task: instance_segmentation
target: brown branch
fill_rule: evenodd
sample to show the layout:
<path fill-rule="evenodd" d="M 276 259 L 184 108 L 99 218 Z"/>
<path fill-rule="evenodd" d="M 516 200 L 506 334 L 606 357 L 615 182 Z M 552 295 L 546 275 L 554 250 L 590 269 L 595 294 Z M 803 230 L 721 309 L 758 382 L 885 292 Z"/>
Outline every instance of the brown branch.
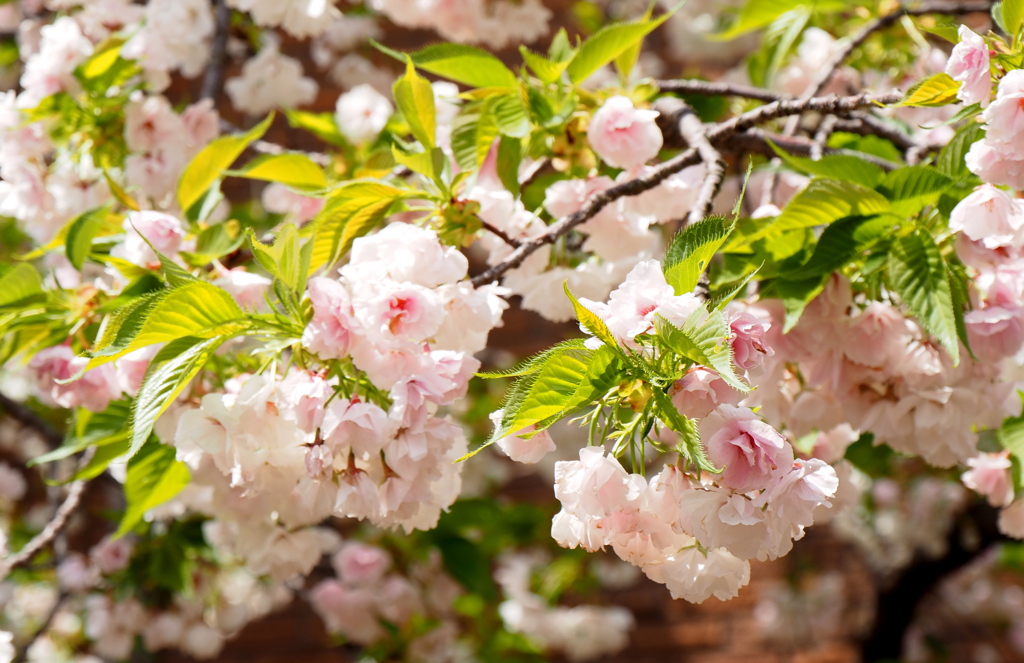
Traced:
<path fill-rule="evenodd" d="M 53 605 L 48 612 L 43 621 L 30 637 L 21 645 L 17 649 L 14 657 L 11 663 L 26 663 L 29 651 L 31 647 L 51 626 L 60 608 L 69 595 L 65 592 L 60 592 Z"/>
<path fill-rule="evenodd" d="M 227 56 L 227 45 L 230 33 L 231 23 L 231 14 L 225 0 L 214 0 L 215 28 L 209 63 L 205 72 L 200 97 L 202 99 L 215 99 L 220 92 L 223 85 Z"/>
<path fill-rule="evenodd" d="M 730 96 L 769 102 L 792 98 L 788 95 L 754 87 L 720 82 L 714 82 L 689 79 L 665 80 L 654 81 L 654 85 L 658 87 L 661 91 L 682 94 L 691 94 L 715 96 Z"/>
<path fill-rule="evenodd" d="M 843 47 L 829 58 L 814 81 L 810 85 L 804 95 L 809 97 L 819 95 L 827 86 L 835 74 L 856 48 L 862 45 L 874 33 L 888 27 L 904 16 L 918 16 L 934 14 L 945 14 L 956 15 L 990 11 L 993 3 L 986 0 L 976 0 L 964 2 L 952 2 L 948 1 L 928 2 L 915 7 L 902 7 L 890 13 L 875 18 L 863 25 L 859 31 L 844 43 Z"/>
<path fill-rule="evenodd" d="M 13 570 L 27 564 L 38 553 L 49 545 L 60 534 L 70 517 L 79 506 L 87 481 L 78 479 L 70 484 L 64 501 L 57 509 L 51 521 L 34 537 L 27 544 L 4 560 L 0 560 L 0 578 L 5 577 Z M 78 464 L 79 471 L 87 465 L 95 453 L 95 446 L 85 451 Z"/>
<path fill-rule="evenodd" d="M 678 119 L 679 131 L 688 144 L 697 151 L 706 168 L 706 174 L 697 198 L 686 220 L 686 224 L 692 224 L 701 220 L 710 212 L 715 198 L 720 190 L 726 171 L 726 164 L 720 153 L 710 142 L 703 124 L 690 106 L 679 100 L 671 100 L 676 107 L 674 114 Z"/>
<path fill-rule="evenodd" d="M 518 248 L 522 245 L 521 241 L 510 236 L 504 231 L 488 222 L 481 220 L 482 227 L 484 229 L 500 238 L 505 243 L 514 248 Z"/>
<path fill-rule="evenodd" d="M 652 169 L 644 176 L 618 184 L 594 195 L 576 212 L 560 219 L 550 226 L 545 234 L 524 242 L 503 261 L 495 265 L 472 279 L 473 286 L 478 286 L 492 282 L 508 271 L 521 265 L 526 258 L 545 244 L 551 244 L 574 228 L 592 218 L 610 203 L 623 197 L 636 196 L 655 187 L 673 174 L 689 166 L 700 163 L 701 158 L 696 148 L 691 148 Z M 900 95 L 888 95 L 877 97 L 865 93 L 848 97 L 832 96 L 798 100 L 782 100 L 771 103 L 707 128 L 704 133 L 712 145 L 758 124 L 788 115 L 795 115 L 810 111 L 828 113 L 845 113 L 855 109 L 879 103 L 891 103 L 899 99 Z"/>
<path fill-rule="evenodd" d="M 827 115 L 819 125 L 814 137 L 810 152 L 810 157 L 815 160 L 820 160 L 829 138 L 832 134 L 835 128 L 838 118 L 834 115 Z"/>

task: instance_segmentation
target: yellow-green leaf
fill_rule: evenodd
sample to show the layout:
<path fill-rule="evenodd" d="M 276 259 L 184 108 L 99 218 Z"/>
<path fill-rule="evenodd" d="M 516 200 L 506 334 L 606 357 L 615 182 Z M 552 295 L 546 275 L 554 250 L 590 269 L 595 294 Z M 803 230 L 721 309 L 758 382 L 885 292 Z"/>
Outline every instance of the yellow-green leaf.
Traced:
<path fill-rule="evenodd" d="M 249 145 L 263 136 L 273 120 L 273 113 L 255 127 L 244 134 L 226 136 L 216 139 L 200 151 L 184 170 L 178 188 L 179 205 L 183 211 L 191 208 L 208 190 L 223 173 L 242 153 Z"/>

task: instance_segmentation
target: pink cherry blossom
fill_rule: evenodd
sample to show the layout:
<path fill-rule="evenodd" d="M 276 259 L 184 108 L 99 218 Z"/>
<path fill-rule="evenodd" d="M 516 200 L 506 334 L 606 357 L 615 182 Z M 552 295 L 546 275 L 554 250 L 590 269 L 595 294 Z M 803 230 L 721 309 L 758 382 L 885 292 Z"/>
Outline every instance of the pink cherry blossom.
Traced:
<path fill-rule="evenodd" d="M 355 541 L 351 541 L 344 544 L 332 558 L 332 565 L 340 579 L 347 584 L 354 585 L 372 585 L 381 580 L 390 567 L 392 562 L 390 555 L 382 548 Z"/>
<path fill-rule="evenodd" d="M 989 48 L 984 39 L 964 25 L 960 25 L 958 32 L 961 41 L 952 49 L 946 68 L 946 73 L 962 84 L 956 96 L 966 104 L 980 103 L 982 107 L 987 106 L 991 97 L 992 85 L 989 57 Z"/>
<path fill-rule="evenodd" d="M 732 334 L 731 347 L 732 345 L 734 363 L 741 369 L 749 371 L 757 371 L 763 366 L 764 358 L 774 356 L 775 352 L 766 342 L 765 335 L 771 325 L 770 318 L 757 317 L 748 311 L 743 311 L 731 317 L 730 328 Z"/>
<path fill-rule="evenodd" d="M 341 283 L 335 280 L 323 277 L 317 277 L 309 280 L 308 289 L 310 299 L 315 314 L 303 333 L 302 342 L 305 347 L 323 358 L 340 358 L 346 356 L 350 351 L 359 329 L 352 310 L 349 293 Z"/>
<path fill-rule="evenodd" d="M 549 453 L 555 451 L 556 447 L 554 442 L 547 430 L 540 431 L 528 439 L 520 436 L 534 431 L 536 427 L 532 425 L 496 441 L 497 446 L 514 461 L 525 464 L 535 464 L 545 457 Z M 489 416 L 496 427 L 499 424 L 503 415 L 504 411 L 499 409 Z"/>
<path fill-rule="evenodd" d="M 737 405 L 742 398 L 742 394 L 728 386 L 715 371 L 697 365 L 679 380 L 674 383 L 669 392 L 673 403 L 680 413 L 691 418 L 703 418 L 722 403 Z"/>
<path fill-rule="evenodd" d="M 787 471 L 793 459 L 793 453 L 790 446 L 774 428 L 760 420 L 749 408 L 740 408 L 729 405 L 722 405 L 700 423 L 701 439 L 707 450 L 709 461 L 724 470 L 718 478 L 719 482 L 741 492 L 765 488 L 777 470 Z"/>
<path fill-rule="evenodd" d="M 140 212 L 130 212 L 124 222 L 125 238 L 123 244 L 114 247 L 110 254 L 137 265 L 149 268 L 159 267 L 160 261 L 154 250 L 169 258 L 175 257 L 182 245 L 185 235 L 185 230 L 181 222 L 173 216 L 158 212 L 145 210 Z"/>
<path fill-rule="evenodd" d="M 127 567 L 133 548 L 132 542 L 126 537 L 115 539 L 108 536 L 90 550 L 90 557 L 93 563 L 101 573 L 109 575 Z"/>
<path fill-rule="evenodd" d="M 1014 488 L 1011 473 L 1012 464 L 1006 452 L 1002 453 L 982 453 L 975 457 L 968 459 L 965 463 L 971 468 L 961 475 L 961 480 L 965 486 L 986 497 L 989 503 L 994 507 L 1008 507 L 1014 499 Z"/>
<path fill-rule="evenodd" d="M 655 122 L 657 111 L 636 109 L 631 100 L 623 96 L 615 96 L 608 99 L 594 115 L 588 128 L 588 138 L 593 149 L 607 164 L 617 168 L 632 168 L 643 164 L 657 155 L 663 144 L 663 137 Z"/>
<path fill-rule="evenodd" d="M 1024 109 L 1020 106 L 1024 96 L 1024 70 L 1013 70 L 1004 75 L 999 83 L 996 100 L 991 103 L 981 116 L 986 122 L 985 141 L 994 147 L 1010 154 L 1016 154 L 1019 144 L 1019 138 L 1024 130 Z"/>
<path fill-rule="evenodd" d="M 1024 242 L 1024 207 L 1015 199 L 1007 193 L 989 184 L 983 184 L 957 204 L 950 214 L 949 229 L 955 232 L 961 231 L 970 239 L 981 242 L 986 248 L 992 249 L 1008 246 L 1021 246 Z"/>

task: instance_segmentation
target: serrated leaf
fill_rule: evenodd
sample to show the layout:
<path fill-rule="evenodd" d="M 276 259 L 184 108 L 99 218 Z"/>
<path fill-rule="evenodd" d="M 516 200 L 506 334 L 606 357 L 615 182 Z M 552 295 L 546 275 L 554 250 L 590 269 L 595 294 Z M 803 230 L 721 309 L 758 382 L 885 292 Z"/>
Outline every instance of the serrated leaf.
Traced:
<path fill-rule="evenodd" d="M 146 512 L 172 499 L 189 483 L 191 476 L 187 466 L 183 463 L 175 460 L 175 448 L 151 441 L 147 446 L 128 463 L 124 488 L 127 507 L 114 537 L 120 537 L 131 531 L 143 518 Z"/>
<path fill-rule="evenodd" d="M 566 295 L 571 301 L 575 315 L 581 327 L 582 327 L 598 339 L 607 345 L 612 348 L 617 348 L 618 344 L 614 336 L 608 328 L 605 322 L 599 316 L 582 305 L 568 287 L 568 281 L 563 282 L 563 288 Z"/>
<path fill-rule="evenodd" d="M 655 19 L 610 25 L 603 28 L 579 45 L 566 70 L 571 81 L 578 85 L 584 81 L 597 71 L 617 58 L 643 39 L 648 34 L 667 20 L 672 14 L 671 12 L 662 15 Z"/>
<path fill-rule="evenodd" d="M 204 339 L 241 333 L 252 325 L 231 295 L 224 290 L 204 281 L 192 281 L 181 286 L 148 298 L 130 310 L 126 317 L 120 318 L 121 328 L 104 330 L 103 340 L 109 343 L 94 346 L 86 371 L 138 349 L 190 336 Z"/>
<path fill-rule="evenodd" d="M 526 376 L 535 373 L 539 370 L 550 355 L 570 348 L 579 349 L 585 349 L 585 339 L 578 338 L 562 341 L 548 349 L 521 362 L 511 369 L 475 373 L 476 377 L 488 379 L 494 379 Z"/>
<path fill-rule="evenodd" d="M 195 267 L 204 267 L 213 261 L 237 250 L 245 242 L 245 235 L 241 231 L 241 224 L 235 220 L 230 220 L 223 223 L 215 224 L 203 229 L 196 238 L 195 252 L 180 252 L 181 256 L 191 265 Z"/>
<path fill-rule="evenodd" d="M 704 449 L 700 442 L 699 432 L 695 423 L 680 413 L 673 404 L 669 396 L 659 389 L 653 389 L 656 416 L 680 436 L 681 444 L 680 452 L 696 467 L 716 474 L 721 471 L 713 465 L 707 457 Z"/>
<path fill-rule="evenodd" d="M 949 280 L 945 263 L 939 249 L 930 235 L 925 230 L 917 229 L 893 243 L 888 259 L 888 279 L 890 286 L 902 299 L 903 303 L 929 333 L 937 339 L 949 353 L 955 367 L 959 362 L 959 345 Z"/>
<path fill-rule="evenodd" d="M 542 82 L 546 84 L 552 84 L 558 81 L 568 66 L 568 61 L 560 62 L 553 61 L 539 54 L 532 52 L 525 45 L 520 45 L 519 49 L 525 63 Z"/>
<path fill-rule="evenodd" d="M 750 389 L 737 375 L 732 362 L 731 335 L 730 327 L 721 311 L 708 312 L 702 307 L 689 316 L 681 328 L 675 326 L 659 314 L 655 316 L 655 327 L 660 342 L 668 349 L 689 360 L 715 370 L 726 383 L 733 388 L 745 393 Z"/>
<path fill-rule="evenodd" d="M 150 437 L 156 421 L 183 391 L 188 384 L 206 364 L 226 338 L 218 337 L 203 339 L 185 337 L 169 343 L 162 348 L 153 359 L 137 395 L 133 412 L 131 441 L 128 451 L 128 458 L 134 456 Z"/>
<path fill-rule="evenodd" d="M 947 105 L 957 100 L 956 94 L 959 89 L 960 84 L 947 74 L 943 72 L 934 75 L 912 86 L 897 106 L 937 107 Z"/>
<path fill-rule="evenodd" d="M 885 171 L 880 167 L 861 158 L 852 155 L 840 154 L 826 155 L 817 161 L 809 158 L 792 156 L 772 143 L 768 141 L 773 150 L 785 163 L 798 172 L 830 179 L 855 183 L 865 187 L 875 188 L 885 175 Z"/>
<path fill-rule="evenodd" d="M 517 138 L 524 138 L 531 132 L 532 127 L 527 110 L 520 95 L 517 93 L 496 95 L 489 99 L 489 109 L 494 118 L 498 130 L 502 135 Z"/>
<path fill-rule="evenodd" d="M 462 169 L 470 171 L 476 170 L 484 161 L 494 141 L 499 135 L 498 125 L 491 110 L 489 100 L 466 105 L 453 122 L 451 143 L 456 162 Z"/>
<path fill-rule="evenodd" d="M 801 6 L 809 4 L 806 0 L 748 0 L 734 23 L 724 32 L 708 35 L 708 39 L 719 41 L 728 41 L 747 33 L 766 27 L 784 14 Z M 820 0 L 813 5 L 816 11 L 829 11 L 847 9 L 847 3 L 842 0 Z"/>
<path fill-rule="evenodd" d="M 897 169 L 887 173 L 878 185 L 877 190 L 891 201 L 901 201 L 938 194 L 950 188 L 954 184 L 953 180 L 932 166 L 924 165 L 915 165 Z"/>
<path fill-rule="evenodd" d="M 1017 35 L 1021 28 L 1022 20 L 1024 20 L 1024 0 L 1002 0 L 1001 5 L 1002 23 L 1008 35 L 1015 40 Z"/>
<path fill-rule="evenodd" d="M 402 62 L 410 58 L 415 67 L 460 83 L 477 88 L 515 88 L 518 82 L 514 73 L 495 56 L 483 50 L 467 45 L 446 43 L 431 45 L 413 53 L 404 53 L 396 51 L 371 40 L 372 44 L 379 50 Z"/>
<path fill-rule="evenodd" d="M 711 260 L 729 236 L 733 228 L 733 224 L 727 223 L 724 217 L 712 216 L 685 228 L 674 237 L 667 251 L 662 267 L 666 280 L 673 288 L 676 294 L 680 295 L 692 292 Z"/>
<path fill-rule="evenodd" d="M 973 121 L 958 129 L 951 141 L 943 146 L 938 155 L 936 162 L 936 168 L 942 173 L 954 179 L 972 178 L 976 177 L 967 167 L 965 160 L 966 155 L 974 143 L 984 137 L 985 133 L 981 125 Z"/>
<path fill-rule="evenodd" d="M 342 196 L 329 198 L 324 208 L 313 221 L 315 232 L 309 269 L 309 273 L 333 264 L 350 249 L 353 241 L 366 234 L 383 222 L 394 202 L 401 197 L 397 189 L 391 189 L 396 192 L 387 197 L 363 197 L 349 198 Z"/>
<path fill-rule="evenodd" d="M 784 275 L 787 280 L 801 280 L 830 274 L 841 268 L 883 236 L 894 224 L 894 219 L 886 216 L 879 217 L 849 217 L 835 222 L 824 229 L 809 260 L 799 268 Z"/>
<path fill-rule="evenodd" d="M 182 174 L 178 187 L 178 200 L 181 210 L 188 210 L 203 197 L 214 183 L 222 174 L 242 153 L 250 144 L 263 136 L 273 120 L 273 113 L 255 127 L 244 134 L 227 136 L 216 139 L 201 150 L 186 167 Z"/>
<path fill-rule="evenodd" d="M 321 190 L 329 186 L 324 170 L 306 155 L 295 151 L 281 154 L 261 155 L 246 164 L 242 169 L 228 172 L 230 175 L 263 181 L 280 183 L 300 190 Z"/>
<path fill-rule="evenodd" d="M 829 179 L 814 179 L 786 205 L 781 214 L 759 230 L 737 238 L 736 242 L 729 242 L 727 249 L 731 251 L 768 236 L 776 236 L 792 230 L 805 229 L 828 224 L 845 217 L 873 215 L 888 211 L 890 202 L 878 192 L 856 184 Z"/>
<path fill-rule="evenodd" d="M 417 75 L 411 59 L 406 62 L 406 71 L 403 77 L 399 78 L 393 85 L 393 95 L 398 109 L 402 114 L 414 137 L 425 147 L 429 149 L 436 145 L 436 125 L 434 93 L 431 84 L 425 79 Z"/>

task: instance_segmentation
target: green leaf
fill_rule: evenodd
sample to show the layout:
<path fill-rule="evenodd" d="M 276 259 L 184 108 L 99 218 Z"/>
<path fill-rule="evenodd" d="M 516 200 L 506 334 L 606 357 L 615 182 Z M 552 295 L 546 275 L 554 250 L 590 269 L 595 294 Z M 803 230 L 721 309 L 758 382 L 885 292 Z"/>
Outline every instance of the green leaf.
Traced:
<path fill-rule="evenodd" d="M 960 84 L 947 74 L 943 72 L 934 75 L 918 83 L 909 89 L 904 98 L 897 106 L 907 106 L 934 107 L 947 105 L 957 100 L 956 94 L 959 89 Z"/>
<path fill-rule="evenodd" d="M 579 45 L 575 54 L 568 64 L 567 71 L 570 80 L 577 85 L 589 78 L 592 74 L 617 58 L 640 42 L 645 36 L 665 22 L 673 13 L 666 13 L 653 20 L 643 20 L 606 26 Z"/>
<path fill-rule="evenodd" d="M 841 219 L 826 227 L 822 233 L 811 257 L 805 264 L 793 271 L 785 273 L 786 280 L 797 281 L 824 276 L 840 269 L 886 234 L 894 226 L 894 219 L 888 216 L 872 217 L 857 216 Z"/>
<path fill-rule="evenodd" d="M 417 74 L 410 58 L 407 62 L 405 75 L 397 80 L 393 86 L 393 95 L 397 108 L 401 112 L 413 135 L 422 145 L 429 149 L 436 146 L 436 125 L 434 93 L 431 84 Z"/>
<path fill-rule="evenodd" d="M 783 329 L 783 333 L 787 333 L 794 328 L 799 321 L 807 305 L 819 294 L 823 291 L 826 281 L 826 276 L 817 276 L 800 280 L 778 279 L 772 283 L 772 288 L 783 303 L 785 311 L 785 317 Z"/>
<path fill-rule="evenodd" d="M 732 363 L 731 334 L 729 325 L 722 311 L 708 312 L 702 307 L 689 316 L 680 329 L 658 314 L 654 317 L 658 338 L 664 346 L 684 358 L 715 370 L 726 383 L 733 388 L 745 393 L 750 389 L 736 374 Z"/>
<path fill-rule="evenodd" d="M 246 164 L 241 170 L 228 172 L 229 175 L 270 182 L 276 182 L 302 190 L 321 190 L 329 186 L 324 170 L 305 154 L 296 152 L 289 152 L 280 154 L 266 155 L 261 155 Z"/>
<path fill-rule="evenodd" d="M 226 338 L 218 337 L 203 339 L 185 337 L 171 342 L 164 346 L 153 359 L 137 395 L 132 420 L 132 436 L 128 454 L 129 458 L 139 451 L 151 435 L 156 421 L 183 391 L 190 381 L 206 364 Z"/>
<path fill-rule="evenodd" d="M 337 126 L 333 113 L 314 113 L 296 110 L 284 110 L 289 126 L 307 131 L 330 144 L 341 147 L 347 147 L 349 143 Z"/>
<path fill-rule="evenodd" d="M 560 352 L 567 348 L 585 349 L 585 338 L 575 338 L 559 342 L 550 348 L 524 360 L 511 369 L 479 372 L 474 375 L 486 379 L 495 379 L 526 376 L 538 372 L 551 354 Z"/>
<path fill-rule="evenodd" d="M 27 263 L 20 263 L 0 274 L 0 307 L 6 307 L 32 300 L 44 295 L 42 278 L 36 268 Z"/>
<path fill-rule="evenodd" d="M 175 459 L 175 448 L 154 442 L 150 442 L 128 463 L 124 488 L 127 508 L 114 537 L 120 537 L 129 532 L 143 519 L 145 513 L 177 496 L 189 482 L 191 477 L 187 465 Z"/>
<path fill-rule="evenodd" d="M 415 67 L 466 85 L 478 88 L 516 88 L 518 83 L 515 74 L 496 57 L 488 52 L 471 46 L 447 43 L 431 45 L 413 53 L 402 53 L 391 49 L 371 40 L 372 44 L 379 50 L 402 62 L 410 58 Z"/>
<path fill-rule="evenodd" d="M 480 102 L 466 105 L 453 122 L 451 143 L 456 162 L 464 170 L 474 171 L 482 164 L 499 133 L 497 122 L 491 110 L 490 100 Z"/>
<path fill-rule="evenodd" d="M 581 326 L 598 339 L 607 345 L 612 348 L 617 348 L 618 344 L 615 338 L 608 328 L 605 322 L 597 315 L 581 304 L 569 288 L 568 281 L 564 281 L 563 286 L 566 295 L 570 300 L 572 304 L 576 318 Z"/>
<path fill-rule="evenodd" d="M 76 269 L 81 270 L 84 263 L 91 251 L 93 239 L 103 231 L 107 234 L 120 231 L 120 224 L 114 225 L 108 222 L 109 208 L 103 207 L 80 214 L 69 226 L 65 242 L 65 253 L 69 261 Z"/>
<path fill-rule="evenodd" d="M 692 292 L 711 260 L 732 232 L 733 225 L 720 216 L 712 216 L 685 228 L 674 237 L 667 251 L 662 267 L 666 280 L 673 288 L 676 294 L 680 295 Z"/>
<path fill-rule="evenodd" d="M 441 148 L 435 147 L 422 152 L 406 152 L 397 145 L 393 143 L 391 147 L 393 157 L 397 163 L 405 166 L 414 172 L 418 173 L 432 179 L 440 184 L 442 183 L 441 177 L 448 159 Z"/>
<path fill-rule="evenodd" d="M 879 184 L 877 190 L 893 202 L 924 197 L 940 193 L 950 188 L 954 183 L 952 179 L 935 168 L 927 165 L 916 165 L 897 169 L 886 174 Z"/>
<path fill-rule="evenodd" d="M 557 82 L 565 71 L 568 65 L 568 61 L 558 62 L 553 61 L 539 54 L 531 52 L 525 45 L 520 45 L 519 50 L 526 64 L 542 82 L 549 85 Z"/>
<path fill-rule="evenodd" d="M 699 433 L 695 422 L 684 416 L 678 411 L 667 394 L 659 389 L 653 389 L 653 396 L 655 403 L 655 415 L 680 436 L 680 452 L 696 467 L 716 474 L 721 471 L 710 462 L 700 441 Z"/>
<path fill-rule="evenodd" d="M 222 137 L 213 141 L 197 154 L 184 170 L 178 188 L 178 200 L 181 210 L 189 210 L 194 203 L 200 200 L 223 173 L 242 153 L 249 145 L 263 136 L 273 120 L 273 113 L 254 128 L 243 134 Z"/>
<path fill-rule="evenodd" d="M 502 135 L 518 138 L 524 138 L 530 134 L 532 127 L 527 110 L 520 95 L 516 93 L 496 95 L 488 99 L 490 113 L 493 115 L 497 128 Z"/>
<path fill-rule="evenodd" d="M 236 251 L 245 241 L 245 234 L 241 232 L 241 224 L 235 220 L 230 220 L 225 222 L 212 225 L 202 230 L 198 235 L 194 252 L 181 252 L 182 257 L 191 265 L 195 267 L 202 267 L 208 265 L 214 260 Z"/>
<path fill-rule="evenodd" d="M 879 193 L 857 184 L 828 179 L 814 179 L 788 203 L 780 215 L 756 232 L 737 238 L 738 242 L 730 242 L 727 251 L 751 244 L 755 240 L 770 236 L 777 236 L 787 231 L 810 228 L 831 223 L 838 219 L 851 216 L 868 216 L 887 211 L 890 205 L 889 201 Z"/>
<path fill-rule="evenodd" d="M 144 300 L 118 319 L 120 329 L 104 329 L 103 339 L 106 343 L 95 346 L 85 370 L 89 370 L 138 349 L 190 336 L 203 339 L 235 335 L 251 327 L 251 323 L 229 293 L 209 283 L 197 280 Z"/>
<path fill-rule="evenodd" d="M 261 266 L 296 294 L 301 293 L 305 288 L 306 271 L 302 266 L 301 250 L 298 231 L 294 225 L 286 224 L 281 229 L 272 246 L 260 243 L 250 228 L 249 235 L 249 241 L 253 251 L 253 256 Z"/>
<path fill-rule="evenodd" d="M 728 41 L 752 31 L 766 27 L 787 12 L 805 5 L 812 4 L 806 0 L 747 0 L 737 19 L 729 29 L 724 32 L 708 36 L 707 38 L 719 41 Z M 816 11 L 838 10 L 847 8 L 847 4 L 841 0 L 820 0 L 812 5 Z"/>
<path fill-rule="evenodd" d="M 140 207 L 137 201 L 126 193 L 122 187 L 117 182 L 112 179 L 107 171 L 104 171 L 104 177 L 107 183 L 111 193 L 114 197 L 119 202 L 127 209 L 134 211 L 140 211 Z"/>
<path fill-rule="evenodd" d="M 1001 5 L 1002 21 L 1007 33 L 1011 38 L 1015 39 L 1021 28 L 1022 21 L 1024 21 L 1024 0 L 1002 0 Z"/>
<path fill-rule="evenodd" d="M 893 243 L 888 259 L 888 279 L 890 286 L 901 298 L 904 304 L 928 332 L 943 345 L 952 357 L 954 366 L 959 363 L 959 346 L 952 297 L 947 269 L 939 249 L 929 233 L 921 229 L 917 229 Z"/>
<path fill-rule="evenodd" d="M 809 158 L 792 156 L 769 141 L 769 144 L 778 156 L 789 166 L 799 172 L 835 180 L 850 182 L 869 188 L 875 188 L 885 175 L 885 171 L 880 167 L 861 158 L 852 155 L 840 154 L 827 155 L 818 160 L 814 160 Z"/>
<path fill-rule="evenodd" d="M 517 197 L 520 195 L 519 168 L 522 160 L 523 152 L 522 141 L 505 135 L 501 137 L 498 147 L 497 164 L 498 176 L 504 187 Z"/>
<path fill-rule="evenodd" d="M 985 132 L 979 123 L 971 121 L 959 129 L 949 143 L 942 147 L 937 157 L 936 166 L 940 172 L 952 178 L 962 179 L 975 177 L 966 166 L 965 157 L 973 144 L 984 136 Z"/>
<path fill-rule="evenodd" d="M 953 44 L 957 44 L 959 40 L 958 29 L 958 24 L 950 23 L 944 23 L 931 26 L 915 22 L 915 27 L 921 30 L 935 35 Z"/>
<path fill-rule="evenodd" d="M 350 249 L 353 241 L 366 234 L 383 222 L 393 204 L 403 196 L 400 190 L 380 184 L 366 183 L 368 186 L 360 188 L 365 194 L 348 197 L 352 192 L 345 193 L 346 189 L 328 199 L 324 208 L 312 222 L 315 232 L 309 269 L 311 273 L 325 266 L 332 265 Z"/>

